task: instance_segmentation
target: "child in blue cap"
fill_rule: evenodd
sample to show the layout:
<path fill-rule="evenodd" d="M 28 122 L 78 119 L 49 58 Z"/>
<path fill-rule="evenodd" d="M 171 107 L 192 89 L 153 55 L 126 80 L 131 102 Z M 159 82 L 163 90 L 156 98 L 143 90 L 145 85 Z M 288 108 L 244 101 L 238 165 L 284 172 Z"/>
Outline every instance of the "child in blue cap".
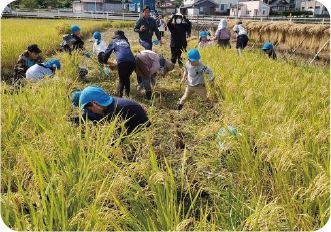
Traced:
<path fill-rule="evenodd" d="M 213 82 L 213 73 L 211 69 L 203 64 L 203 63 L 199 61 L 201 57 L 199 51 L 196 49 L 192 49 L 188 51 L 188 57 L 189 61 L 186 63 L 184 72 L 183 77 L 181 81 L 184 84 L 187 78 L 187 83 L 188 85 L 182 98 L 181 99 L 177 109 L 179 112 L 183 107 L 183 105 L 193 93 L 197 93 L 201 96 L 203 100 L 207 100 L 207 91 L 205 85 L 204 73 L 207 73 L 209 77 L 209 81 Z"/>
<path fill-rule="evenodd" d="M 111 120 L 119 114 L 125 121 L 126 119 L 125 126 L 129 135 L 133 131 L 140 126 L 145 124 L 149 127 L 150 123 L 145 111 L 140 104 L 132 100 L 119 98 L 114 98 L 106 94 L 100 87 L 94 86 L 89 86 L 82 91 L 80 95 L 80 100 L 81 110 L 86 109 L 94 113 L 99 115 L 107 120 Z"/>
<path fill-rule="evenodd" d="M 94 113 L 93 112 L 86 109 L 85 108 L 82 114 L 82 121 L 84 122 L 86 118 L 92 121 L 98 121 L 102 119 L 102 115 L 101 115 Z M 73 108 L 78 108 L 79 106 L 79 102 L 80 96 L 82 92 L 83 91 L 74 91 L 72 94 L 71 101 L 72 99 Z M 77 117 L 73 119 L 76 123 L 79 122 L 79 118 Z"/>
<path fill-rule="evenodd" d="M 55 58 L 53 58 L 46 62 L 40 64 L 36 64 L 32 66 L 27 70 L 26 74 L 26 78 L 27 80 L 35 82 L 35 81 L 42 80 L 44 81 L 44 77 L 47 76 L 48 76 L 51 78 L 53 78 L 56 70 L 60 70 L 61 69 L 61 65 L 59 60 Z"/>
<path fill-rule="evenodd" d="M 101 39 L 101 33 L 99 32 L 94 32 L 93 36 L 95 41 L 94 45 L 93 46 L 93 52 L 96 56 L 100 55 L 98 54 L 102 52 L 104 53 L 107 48 L 106 42 Z"/>
<path fill-rule="evenodd" d="M 200 34 L 200 41 L 198 45 L 198 49 L 199 48 L 207 47 L 212 45 L 212 42 L 209 40 L 208 40 L 207 36 L 208 38 L 208 33 L 206 31 L 202 31 Z"/>
<path fill-rule="evenodd" d="M 64 35 L 63 37 L 63 41 L 60 46 L 63 50 L 69 52 L 71 55 L 72 50 L 83 49 L 84 43 L 80 37 L 81 29 L 80 27 L 76 25 L 72 25 L 71 28 L 72 33 L 69 35 Z"/>
<path fill-rule="evenodd" d="M 263 51 L 267 54 L 269 58 L 273 58 L 275 61 L 277 58 L 277 57 L 272 44 L 270 43 L 265 43 L 263 47 L 262 48 Z"/>

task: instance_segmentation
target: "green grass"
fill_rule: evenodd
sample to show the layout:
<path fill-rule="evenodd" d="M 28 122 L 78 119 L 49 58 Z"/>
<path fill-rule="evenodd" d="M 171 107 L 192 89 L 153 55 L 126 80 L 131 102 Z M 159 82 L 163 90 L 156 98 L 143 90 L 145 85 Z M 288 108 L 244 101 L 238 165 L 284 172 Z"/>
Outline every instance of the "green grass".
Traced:
<path fill-rule="evenodd" d="M 97 84 L 110 94 L 115 95 L 118 78 L 114 71 L 110 80 L 96 78 L 97 70 L 89 60 L 78 56 L 58 55 L 63 63 L 63 70 L 57 73 L 56 78 L 45 85 L 38 83 L 13 91 L 4 83 L 1 89 L 1 183 L 1 215 L 4 222 L 14 230 L 136 230 L 275 230 L 306 231 L 317 230 L 325 225 L 330 216 L 330 155 L 330 74 L 328 68 L 296 65 L 268 59 L 260 54 L 246 51 L 242 57 L 238 57 L 235 50 L 224 50 L 214 47 L 201 50 L 202 61 L 215 72 L 215 87 L 207 86 L 211 103 L 205 104 L 195 95 L 189 100 L 180 114 L 173 112 L 184 89 L 179 92 L 179 70 L 175 70 L 166 78 L 159 77 L 153 101 L 149 102 L 134 90 L 135 82 L 133 74 L 132 98 L 142 103 L 153 123 L 151 127 L 141 132 L 126 137 L 123 144 L 118 143 L 125 136 L 116 129 L 122 126 L 119 119 L 107 124 L 72 124 L 68 119 L 79 112 L 73 111 L 69 97 L 73 90 L 80 89 L 91 84 Z M 241 134 L 237 140 L 228 138 L 229 151 L 222 151 L 217 145 L 217 130 L 228 125 L 236 127 Z M 77 80 L 76 67 L 80 63 L 91 72 L 85 81 Z M 185 143 L 186 149 L 175 149 L 178 137 Z M 169 51 L 164 47 L 159 50 L 169 58 Z"/>

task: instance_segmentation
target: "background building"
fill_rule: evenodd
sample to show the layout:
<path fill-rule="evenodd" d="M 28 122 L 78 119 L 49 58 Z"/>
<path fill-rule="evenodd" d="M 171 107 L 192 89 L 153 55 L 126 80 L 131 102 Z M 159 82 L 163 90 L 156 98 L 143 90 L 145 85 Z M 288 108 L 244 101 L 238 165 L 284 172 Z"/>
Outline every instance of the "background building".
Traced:
<path fill-rule="evenodd" d="M 324 16 L 329 15 L 329 13 L 326 7 L 321 3 L 317 1 L 313 0 L 302 0 L 301 3 L 301 10 L 309 11 L 313 12 L 313 16 Z"/>
<path fill-rule="evenodd" d="M 232 5 L 230 9 L 230 16 L 245 17 L 265 17 L 269 16 L 270 10 L 270 9 L 269 5 L 261 1 L 242 1 L 244 2 L 239 2 L 239 4 Z"/>
<path fill-rule="evenodd" d="M 180 8 L 180 12 L 185 15 L 197 15 L 195 14 L 204 15 L 215 15 L 216 13 L 216 8 L 217 10 L 219 6 L 215 1 L 211 0 L 196 0 L 198 1 L 192 0 L 187 0 L 189 1 L 184 1 L 184 5 L 181 7 Z"/>

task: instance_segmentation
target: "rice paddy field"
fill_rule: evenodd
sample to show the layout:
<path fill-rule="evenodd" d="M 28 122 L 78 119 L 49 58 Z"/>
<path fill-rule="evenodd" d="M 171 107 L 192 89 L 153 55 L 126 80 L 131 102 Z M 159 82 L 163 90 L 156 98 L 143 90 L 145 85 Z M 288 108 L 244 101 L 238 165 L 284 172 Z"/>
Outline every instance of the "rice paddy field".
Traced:
<path fill-rule="evenodd" d="M 140 132 L 126 136 L 116 130 L 124 125 L 120 118 L 106 124 L 74 123 L 69 119 L 81 113 L 72 107 L 70 96 L 73 91 L 96 83 L 110 95 L 115 96 L 118 79 L 116 69 L 112 68 L 111 77 L 98 77 L 98 67 L 89 59 L 75 53 L 71 55 L 55 52 L 68 25 L 78 24 L 84 32 L 86 49 L 91 51 L 93 45 L 92 32 L 101 28 L 103 38 L 108 44 L 117 28 L 125 25 L 94 21 L 3 19 L 1 23 L 1 70 L 11 70 L 16 60 L 28 44 L 34 41 L 41 46 L 45 58 L 54 56 L 60 59 L 63 68 L 45 85 L 41 83 L 29 84 L 19 89 L 13 89 L 2 75 L 1 92 L 1 218 L 10 229 L 21 231 L 95 231 L 99 230 L 134 231 L 161 230 L 184 231 L 309 231 L 321 229 L 329 221 L 330 211 L 330 75 L 329 66 L 307 66 L 297 62 L 273 61 L 259 52 L 245 50 L 240 58 L 234 49 L 223 49 L 213 46 L 200 50 L 203 62 L 213 70 L 215 78 L 214 85 L 207 85 L 209 100 L 206 104 L 196 95 L 191 98 L 179 114 L 174 111 L 185 89 L 179 85 L 182 71 L 178 66 L 165 77 L 158 76 L 152 101 L 145 100 L 144 94 L 136 91 L 136 74 L 131 75 L 132 94 L 130 98 L 142 104 L 151 119 L 152 126 Z M 237 128 L 238 136 L 226 136 L 226 151 L 219 147 L 217 134 L 220 128 L 229 126 Z M 134 54 L 142 50 L 138 43 L 138 36 L 130 25 L 125 31 Z M 170 59 L 170 34 L 166 33 L 164 46 L 154 46 L 155 51 Z M 78 79 L 77 65 L 88 68 L 89 73 L 85 79 Z M 189 48 L 197 46 L 197 41 L 193 37 L 189 42 Z M 31 36 L 22 36 L 21 31 L 30 32 Z"/>

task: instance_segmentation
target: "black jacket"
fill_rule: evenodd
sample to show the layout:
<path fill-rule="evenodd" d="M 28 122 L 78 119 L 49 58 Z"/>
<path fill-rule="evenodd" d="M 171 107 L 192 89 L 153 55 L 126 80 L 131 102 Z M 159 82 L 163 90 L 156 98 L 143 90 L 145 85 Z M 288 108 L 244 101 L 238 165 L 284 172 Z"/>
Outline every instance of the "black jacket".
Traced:
<path fill-rule="evenodd" d="M 184 23 L 182 22 L 181 24 L 177 24 L 171 23 L 174 21 L 174 17 L 173 17 L 168 21 L 167 26 L 168 27 L 171 34 L 171 42 L 170 46 L 172 47 L 185 48 L 187 47 L 187 42 L 186 37 L 187 39 L 187 33 L 190 33 L 191 29 L 191 23 L 189 20 L 185 19 L 183 19 Z"/>

